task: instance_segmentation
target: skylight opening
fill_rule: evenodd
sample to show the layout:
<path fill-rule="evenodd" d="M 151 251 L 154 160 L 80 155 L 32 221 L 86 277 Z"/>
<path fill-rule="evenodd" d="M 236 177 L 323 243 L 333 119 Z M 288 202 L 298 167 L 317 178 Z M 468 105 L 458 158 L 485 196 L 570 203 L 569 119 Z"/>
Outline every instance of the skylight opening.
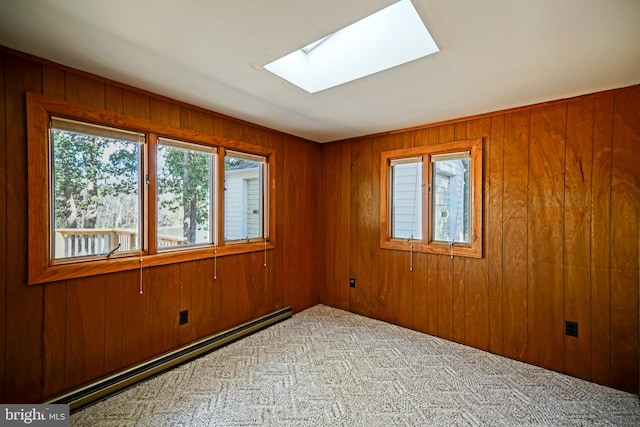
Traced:
<path fill-rule="evenodd" d="M 401 0 L 348 26 L 307 45 L 264 66 L 269 71 L 310 93 L 314 93 L 410 62 L 440 51 L 410 0 Z"/>

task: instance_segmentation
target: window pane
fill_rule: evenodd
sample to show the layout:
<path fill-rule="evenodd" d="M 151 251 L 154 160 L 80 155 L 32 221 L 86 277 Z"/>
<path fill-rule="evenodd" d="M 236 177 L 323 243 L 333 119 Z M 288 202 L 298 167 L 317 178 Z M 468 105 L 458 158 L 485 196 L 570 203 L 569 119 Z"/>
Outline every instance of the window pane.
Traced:
<path fill-rule="evenodd" d="M 157 173 L 158 195 L 157 236 L 158 249 L 174 248 L 188 245 L 207 244 L 213 244 L 212 195 L 213 181 L 212 167 L 214 154 L 210 149 L 200 147 L 194 144 L 178 143 L 160 138 L 157 147 Z"/>
<path fill-rule="evenodd" d="M 254 238 L 264 237 L 264 174 L 266 159 L 262 157 L 252 156 L 247 156 L 237 153 L 231 153 L 225 157 L 225 228 L 224 232 L 225 240 L 244 240 Z"/>
<path fill-rule="evenodd" d="M 392 165 L 392 237 L 396 238 L 422 240 L 422 231 L 422 161 L 415 161 L 413 162 L 405 162 Z"/>
<path fill-rule="evenodd" d="M 470 217 L 470 159 L 466 157 L 452 160 L 434 161 L 433 166 L 433 240 L 460 243 L 469 243 Z"/>
<path fill-rule="evenodd" d="M 141 202 L 140 179 L 141 149 L 144 137 L 128 132 L 75 123 L 69 123 L 53 120 L 51 133 L 53 154 L 51 167 L 53 179 L 52 196 L 54 203 L 52 210 L 52 259 L 59 259 L 108 254 L 113 251 L 118 253 L 141 250 L 140 206 Z"/>

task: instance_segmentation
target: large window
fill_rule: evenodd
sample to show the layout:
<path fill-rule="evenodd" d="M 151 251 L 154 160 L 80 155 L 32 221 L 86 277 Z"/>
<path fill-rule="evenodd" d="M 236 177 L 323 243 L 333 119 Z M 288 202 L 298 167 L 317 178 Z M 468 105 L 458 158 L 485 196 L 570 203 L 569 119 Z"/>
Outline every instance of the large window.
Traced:
<path fill-rule="evenodd" d="M 52 244 L 51 255 L 54 260 L 109 254 L 118 251 L 122 252 L 139 251 L 141 247 L 140 217 L 141 211 L 141 159 L 145 138 L 143 134 L 124 131 L 119 129 L 90 125 L 53 117 L 51 121 L 52 172 L 51 199 L 52 203 L 51 240 Z"/>
<path fill-rule="evenodd" d="M 268 191 L 275 188 L 275 153 L 273 149 L 216 137 L 196 132 L 159 125 L 148 121 L 28 93 L 27 99 L 29 174 L 29 283 L 33 284 L 211 257 L 272 249 L 275 241 L 275 205 Z"/>
<path fill-rule="evenodd" d="M 381 153 L 381 247 L 391 249 L 475 257 L 482 257 L 482 140 L 470 141 L 461 141 L 443 144 L 388 151 Z"/>

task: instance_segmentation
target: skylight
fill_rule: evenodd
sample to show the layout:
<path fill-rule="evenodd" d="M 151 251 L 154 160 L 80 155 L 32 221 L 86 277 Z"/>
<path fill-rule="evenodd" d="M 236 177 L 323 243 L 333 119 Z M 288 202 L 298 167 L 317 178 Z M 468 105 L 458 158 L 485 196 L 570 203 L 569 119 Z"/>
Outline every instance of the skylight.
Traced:
<path fill-rule="evenodd" d="M 401 0 L 348 26 L 307 45 L 264 66 L 264 68 L 310 93 L 314 93 L 352 81 L 403 64 L 440 51 L 410 0 Z"/>

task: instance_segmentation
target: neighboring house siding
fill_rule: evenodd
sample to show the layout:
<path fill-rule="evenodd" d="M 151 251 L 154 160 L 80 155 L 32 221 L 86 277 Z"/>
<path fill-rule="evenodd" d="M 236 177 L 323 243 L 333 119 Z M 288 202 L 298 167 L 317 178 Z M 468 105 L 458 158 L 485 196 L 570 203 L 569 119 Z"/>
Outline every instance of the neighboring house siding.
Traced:
<path fill-rule="evenodd" d="M 412 237 L 418 239 L 422 239 L 422 216 L 421 205 L 422 201 L 421 194 L 422 187 L 421 183 L 422 163 L 408 163 L 394 166 L 393 201 L 394 212 L 393 213 L 393 236 L 397 238 L 404 238 L 408 239 Z"/>
<path fill-rule="evenodd" d="M 260 224 L 261 208 L 260 197 L 259 172 L 258 168 L 248 168 L 250 169 L 229 170 L 225 172 L 225 240 L 238 240 L 245 239 L 249 237 L 260 237 L 262 233 Z"/>
<path fill-rule="evenodd" d="M 465 169 L 462 161 L 458 160 L 436 162 L 434 183 L 435 187 L 434 218 L 434 236 L 435 240 L 444 241 L 463 241 L 465 238 L 463 231 L 464 227 L 464 212 L 465 204 L 464 179 Z"/>

